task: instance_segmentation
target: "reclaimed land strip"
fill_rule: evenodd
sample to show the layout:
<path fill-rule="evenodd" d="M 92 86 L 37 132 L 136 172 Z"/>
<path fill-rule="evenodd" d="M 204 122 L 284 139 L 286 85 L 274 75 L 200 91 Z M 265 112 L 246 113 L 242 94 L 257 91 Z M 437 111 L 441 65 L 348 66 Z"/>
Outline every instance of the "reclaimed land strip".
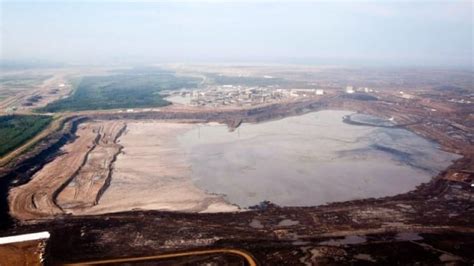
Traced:
<path fill-rule="evenodd" d="M 298 115 L 317 110 L 327 109 L 328 105 L 325 101 L 306 100 L 306 101 L 288 103 L 284 105 L 280 104 L 272 104 L 264 106 L 247 109 L 216 110 L 204 109 L 175 109 L 171 108 L 167 109 L 161 109 L 161 111 L 149 111 L 129 113 L 105 112 L 88 114 L 87 117 L 96 120 L 124 120 L 128 119 L 137 120 L 144 120 L 148 119 L 159 120 L 172 120 L 180 122 L 198 123 L 217 122 L 227 124 L 231 130 L 239 126 L 242 122 L 247 123 L 253 123 L 284 118 L 290 116 Z"/>

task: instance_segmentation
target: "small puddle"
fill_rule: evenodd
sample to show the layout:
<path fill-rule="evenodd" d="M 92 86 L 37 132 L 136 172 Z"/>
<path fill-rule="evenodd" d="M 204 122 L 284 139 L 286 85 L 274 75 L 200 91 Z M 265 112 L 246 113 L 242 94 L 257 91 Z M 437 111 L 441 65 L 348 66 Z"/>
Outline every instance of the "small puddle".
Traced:
<path fill-rule="evenodd" d="M 264 228 L 264 227 L 260 221 L 256 219 L 253 219 L 249 224 L 249 226 L 253 228 L 260 229 Z"/>
<path fill-rule="evenodd" d="M 404 232 L 406 233 L 398 233 L 395 238 L 396 240 L 407 241 L 412 241 L 423 240 L 423 236 L 422 238 L 418 233 L 408 232 Z"/>
<path fill-rule="evenodd" d="M 280 221 L 277 226 L 280 227 L 291 226 L 299 224 L 299 221 L 297 221 L 289 219 L 285 219 L 281 221 Z"/>
<path fill-rule="evenodd" d="M 346 236 L 345 238 L 341 239 L 332 239 L 318 243 L 321 245 L 337 246 L 346 245 L 361 244 L 366 242 L 367 240 L 365 236 L 359 236 L 356 235 L 352 236 Z"/>

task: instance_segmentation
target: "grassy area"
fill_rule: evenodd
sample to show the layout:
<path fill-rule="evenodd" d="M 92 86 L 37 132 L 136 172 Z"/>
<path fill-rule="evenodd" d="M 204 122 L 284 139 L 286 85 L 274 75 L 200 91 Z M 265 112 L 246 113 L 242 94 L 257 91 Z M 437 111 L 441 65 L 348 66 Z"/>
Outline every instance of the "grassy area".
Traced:
<path fill-rule="evenodd" d="M 173 73 L 155 68 L 147 68 L 145 69 L 135 69 L 127 71 L 118 72 L 108 76 L 91 76 L 82 78 L 76 82 L 74 93 L 70 97 L 48 104 L 46 107 L 38 109 L 38 111 L 49 112 L 90 110 L 143 107 L 158 107 L 170 104 L 162 98 L 159 91 L 166 90 L 171 90 L 183 88 L 195 87 L 199 80 L 194 78 L 177 76 Z"/>
<path fill-rule="evenodd" d="M 52 116 L 32 115 L 8 115 L 6 116 L 0 116 L 0 156 L 2 156 L 13 150 L 27 141 L 33 137 L 46 127 L 52 120 Z"/>

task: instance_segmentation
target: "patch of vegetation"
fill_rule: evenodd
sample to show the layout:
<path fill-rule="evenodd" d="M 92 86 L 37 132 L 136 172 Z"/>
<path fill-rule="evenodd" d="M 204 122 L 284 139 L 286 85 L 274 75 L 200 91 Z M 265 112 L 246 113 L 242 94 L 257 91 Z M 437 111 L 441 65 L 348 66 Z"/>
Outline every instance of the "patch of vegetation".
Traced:
<path fill-rule="evenodd" d="M 52 116 L 36 115 L 8 115 L 6 116 L 0 116 L 0 156 L 2 156 L 13 150 L 27 141 L 33 137 L 46 127 L 52 120 Z"/>
<path fill-rule="evenodd" d="M 121 71 L 109 76 L 91 76 L 82 78 L 76 82 L 74 92 L 70 97 L 53 102 L 42 108 L 37 111 L 48 112 L 94 110 L 105 109 L 145 107 L 157 107 L 171 104 L 162 98 L 159 91 L 168 90 L 173 90 L 183 88 L 195 87 L 199 80 L 189 77 L 176 76 L 174 73 L 154 68 L 148 68 L 144 69 L 135 69 L 127 71 Z"/>

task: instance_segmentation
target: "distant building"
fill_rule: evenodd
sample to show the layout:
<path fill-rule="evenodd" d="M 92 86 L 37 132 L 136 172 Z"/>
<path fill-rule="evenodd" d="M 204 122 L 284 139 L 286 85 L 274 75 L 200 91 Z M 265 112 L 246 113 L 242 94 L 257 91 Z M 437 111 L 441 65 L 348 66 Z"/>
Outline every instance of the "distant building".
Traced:
<path fill-rule="evenodd" d="M 353 87 L 351 86 L 347 86 L 346 89 L 346 93 L 347 93 L 351 94 L 355 92 Z"/>
<path fill-rule="evenodd" d="M 322 89 L 316 89 L 316 95 L 324 95 L 324 90 Z"/>
<path fill-rule="evenodd" d="M 17 109 L 17 107 L 15 106 L 11 106 L 5 109 L 6 114 L 7 113 L 10 114 L 14 113 Z"/>

